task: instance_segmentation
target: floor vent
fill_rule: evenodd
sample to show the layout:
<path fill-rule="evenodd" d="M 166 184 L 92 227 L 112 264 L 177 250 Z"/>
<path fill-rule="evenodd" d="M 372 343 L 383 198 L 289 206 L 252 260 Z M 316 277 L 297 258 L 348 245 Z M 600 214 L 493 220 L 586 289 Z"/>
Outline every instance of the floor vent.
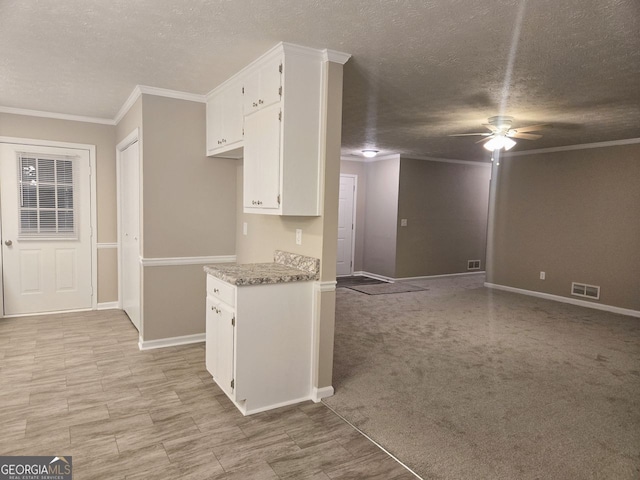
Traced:
<path fill-rule="evenodd" d="M 599 299 L 600 293 L 600 288 L 601 287 L 573 282 L 572 283 L 571 295 L 585 297 L 593 299 Z"/>
<path fill-rule="evenodd" d="M 467 269 L 470 270 L 479 270 L 481 267 L 481 261 L 479 260 L 468 260 L 468 265 Z"/>

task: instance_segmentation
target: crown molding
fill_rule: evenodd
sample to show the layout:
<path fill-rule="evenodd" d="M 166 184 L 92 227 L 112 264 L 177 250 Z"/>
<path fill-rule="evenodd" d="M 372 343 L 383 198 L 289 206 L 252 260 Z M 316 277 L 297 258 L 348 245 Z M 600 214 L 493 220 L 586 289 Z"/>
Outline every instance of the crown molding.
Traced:
<path fill-rule="evenodd" d="M 116 126 L 128 112 L 142 94 L 158 96 L 202 103 L 206 103 L 206 95 L 194 94 L 190 93 L 142 85 L 136 85 L 133 90 L 116 115 L 113 121 Z"/>
<path fill-rule="evenodd" d="M 343 65 L 350 59 L 352 55 L 347 53 L 342 52 L 328 49 L 324 49 L 322 52 L 323 61 L 335 62 Z"/>
<path fill-rule="evenodd" d="M 399 160 L 402 156 L 399 154 L 386 154 L 371 158 L 361 157 L 354 154 L 352 158 L 347 156 L 341 156 L 341 160 L 358 162 L 365 163 L 373 163 L 378 161 L 391 160 Z"/>
<path fill-rule="evenodd" d="M 110 125 L 115 125 L 116 123 L 114 120 L 105 118 L 84 116 L 60 113 L 25 109 L 19 108 L 0 106 L 0 113 L 4 113 L 36 117 L 49 118 L 63 120 Z"/>
<path fill-rule="evenodd" d="M 640 138 L 632 138 L 630 139 L 625 139 L 612 141 L 596 142 L 592 143 L 571 145 L 558 147 L 553 147 L 540 149 L 528 150 L 513 152 L 506 152 L 501 154 L 502 157 L 506 158 L 529 155 L 577 150 L 599 148 L 635 144 L 640 143 Z"/>
<path fill-rule="evenodd" d="M 461 164 L 470 166 L 491 167 L 492 163 L 483 161 L 477 161 L 461 160 L 440 158 L 434 157 L 430 157 L 401 155 L 401 158 L 408 159 L 446 163 L 457 164 Z"/>

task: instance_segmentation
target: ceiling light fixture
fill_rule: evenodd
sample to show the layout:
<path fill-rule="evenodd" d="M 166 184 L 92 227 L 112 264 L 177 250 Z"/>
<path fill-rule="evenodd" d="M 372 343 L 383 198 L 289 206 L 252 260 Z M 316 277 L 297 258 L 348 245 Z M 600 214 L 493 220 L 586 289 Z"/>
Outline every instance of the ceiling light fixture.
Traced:
<path fill-rule="evenodd" d="M 484 143 L 483 147 L 488 150 L 493 152 L 493 151 L 502 149 L 509 150 L 516 145 L 516 142 L 510 138 L 503 135 L 497 135 Z"/>
<path fill-rule="evenodd" d="M 372 158 L 376 156 L 379 152 L 380 151 L 369 149 L 365 149 L 367 150 L 362 150 L 362 154 L 367 158 Z"/>

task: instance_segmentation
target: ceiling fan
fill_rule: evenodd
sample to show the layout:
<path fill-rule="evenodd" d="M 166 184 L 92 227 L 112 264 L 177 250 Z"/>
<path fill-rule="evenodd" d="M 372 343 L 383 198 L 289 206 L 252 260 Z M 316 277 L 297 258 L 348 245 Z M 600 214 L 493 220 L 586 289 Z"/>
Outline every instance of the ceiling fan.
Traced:
<path fill-rule="evenodd" d="M 453 134 L 448 136 L 480 136 L 485 137 L 475 143 L 484 143 L 483 147 L 489 151 L 493 151 L 503 149 L 508 150 L 517 144 L 512 138 L 520 139 L 533 140 L 540 139 L 543 135 L 536 133 L 531 133 L 542 129 L 548 126 L 547 124 L 541 124 L 515 128 L 511 128 L 513 120 L 512 116 L 494 116 L 489 118 L 487 124 L 482 125 L 491 131 L 485 132 L 458 134 Z"/>

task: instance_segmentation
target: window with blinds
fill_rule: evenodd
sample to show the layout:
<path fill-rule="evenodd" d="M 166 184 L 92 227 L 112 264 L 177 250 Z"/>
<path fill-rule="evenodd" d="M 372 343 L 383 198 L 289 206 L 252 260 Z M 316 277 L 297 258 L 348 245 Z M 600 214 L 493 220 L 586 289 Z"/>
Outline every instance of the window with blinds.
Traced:
<path fill-rule="evenodd" d="M 73 166 L 73 157 L 58 157 L 50 156 L 42 157 L 35 154 L 21 153 L 18 158 L 19 234 L 21 238 L 41 238 L 46 237 L 70 239 L 77 238 L 77 230 L 74 200 L 74 192 L 75 188 Z"/>

